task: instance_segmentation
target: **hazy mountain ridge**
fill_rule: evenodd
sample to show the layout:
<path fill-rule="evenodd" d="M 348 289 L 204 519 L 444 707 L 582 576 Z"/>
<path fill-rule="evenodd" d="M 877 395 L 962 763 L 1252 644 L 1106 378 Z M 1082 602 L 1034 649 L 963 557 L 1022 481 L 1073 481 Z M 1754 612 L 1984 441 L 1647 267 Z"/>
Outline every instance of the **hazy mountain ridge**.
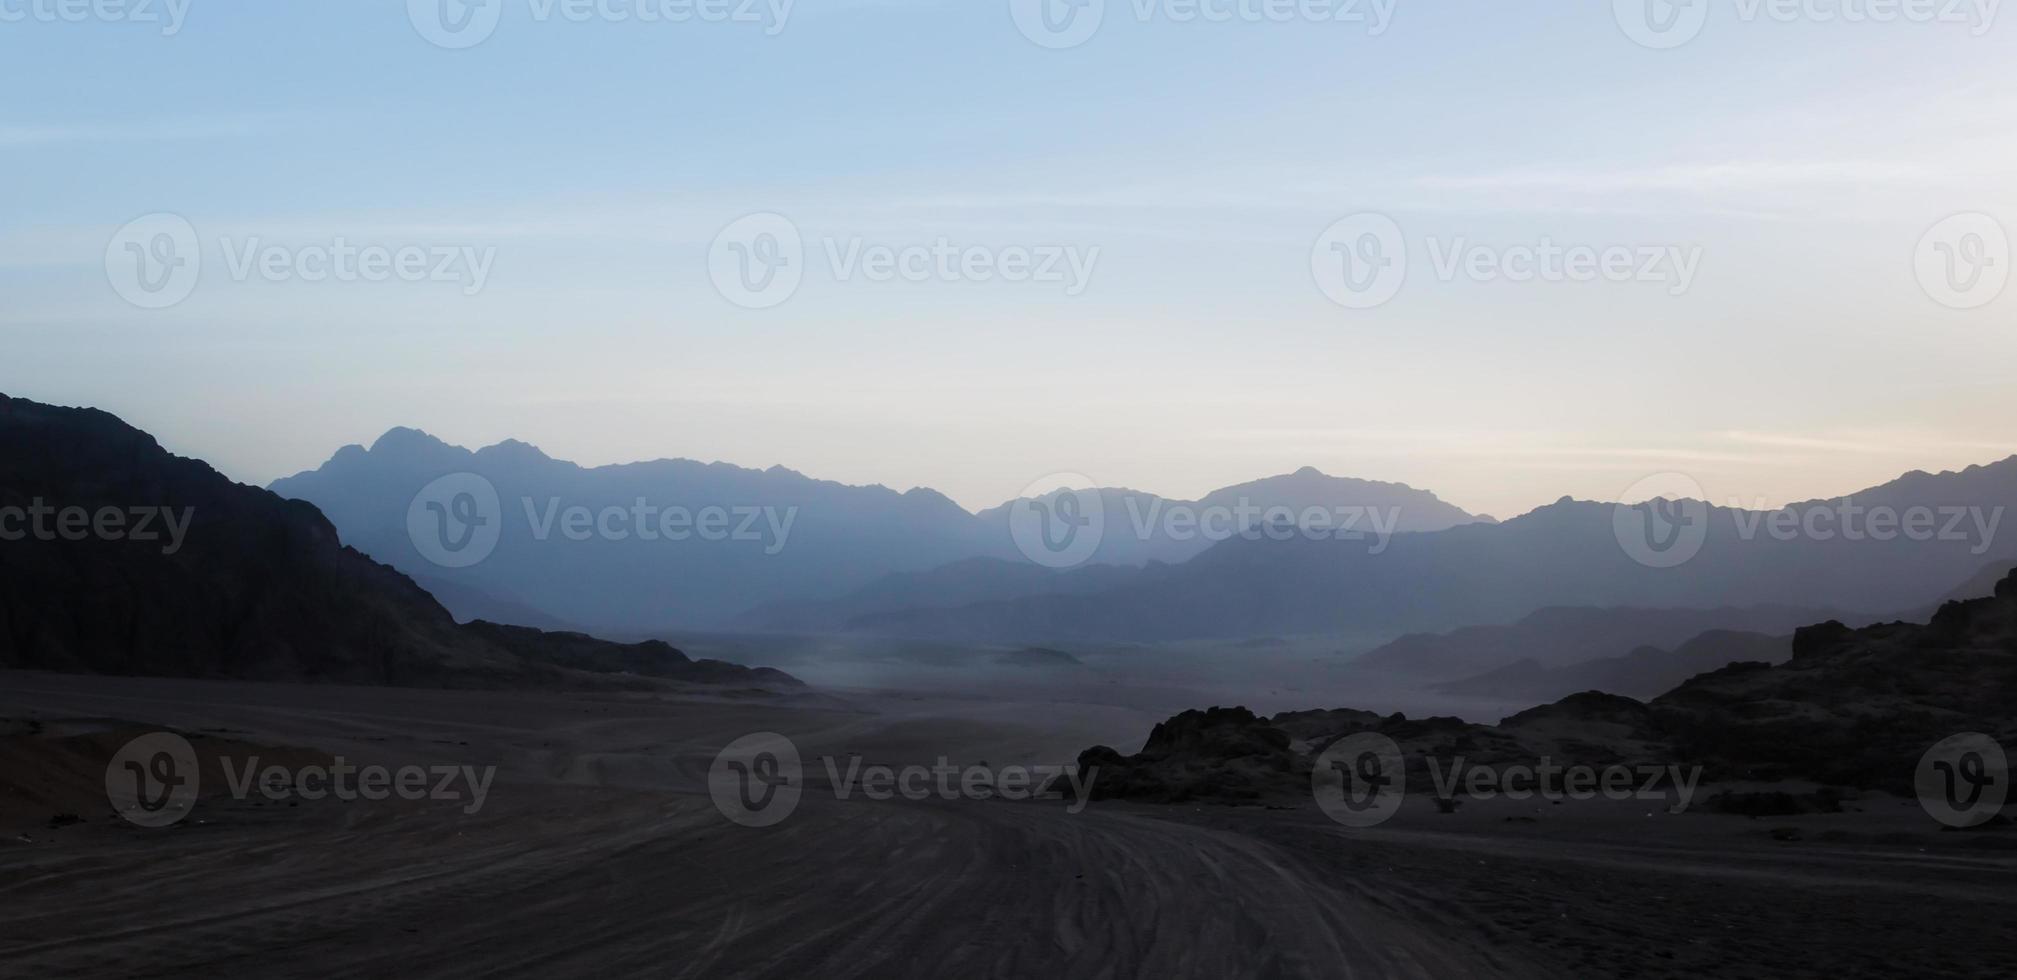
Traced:
<path fill-rule="evenodd" d="M 1780 636 L 1721 629 L 1708 631 L 1671 649 L 1644 645 L 1623 656 L 1602 658 L 1550 668 L 1528 658 L 1476 676 L 1434 685 L 1436 691 L 1461 696 L 1521 699 L 1540 703 L 1551 702 L 1579 692 L 1594 691 L 1639 699 L 1655 698 L 1693 677 L 1740 662 L 1779 664 L 1791 657 L 1792 635 Z"/>
<path fill-rule="evenodd" d="M 857 487 L 814 479 L 780 466 L 758 471 L 729 464 L 670 459 L 587 468 L 552 458 L 524 443 L 506 442 L 473 451 L 450 445 L 416 430 L 395 428 L 368 449 L 347 446 L 322 467 L 274 482 L 273 491 L 318 503 L 359 550 L 432 579 L 451 581 L 471 594 L 525 606 L 560 621 L 606 630 L 645 632 L 671 625 L 720 625 L 762 601 L 843 593 L 895 572 L 918 571 L 967 557 L 1005 553 L 983 524 L 936 491 Z M 497 488 L 504 530 L 493 554 L 472 568 L 443 568 L 426 560 L 408 536 L 406 514 L 414 495 L 439 477 L 465 472 L 479 474 Z M 722 540 L 570 539 L 540 524 L 554 508 L 629 509 L 640 499 L 655 509 L 718 507 L 761 515 L 748 526 L 752 539 Z"/>
<path fill-rule="evenodd" d="M 1659 568 L 1638 562 L 1620 542 L 1616 505 L 1566 499 L 1501 523 L 1460 525 L 1441 532 L 1399 533 L 1377 554 L 1365 541 L 1230 539 L 1189 561 L 1093 595 L 1025 597 L 967 606 L 957 616 L 936 610 L 882 617 L 891 631 L 1006 641 L 1162 640 L 1346 631 L 1350 629 L 1443 630 L 1462 625 L 1511 622 L 1547 606 L 1686 608 L 1769 605 L 1875 614 L 1927 606 L 1991 561 L 2017 554 L 2017 527 L 2002 527 L 2002 510 L 2017 504 L 2017 456 L 1997 463 L 1945 474 L 1913 474 L 1854 495 L 1786 508 L 1787 517 L 1715 506 L 1703 508 L 1706 531 L 1698 554 L 1678 567 Z M 1825 518 L 1845 506 L 1978 508 L 1995 530 L 1984 539 L 1918 540 L 1781 535 L 1777 528 L 1801 523 L 1817 507 Z M 1976 525 L 1963 520 L 1955 530 L 1972 534 Z M 1626 509 L 1644 515 L 1651 504 Z"/>
<path fill-rule="evenodd" d="M 1086 564 L 1143 565 L 1153 562 L 1176 564 L 1193 558 L 1227 537 L 1248 533 L 1270 518 L 1263 513 L 1280 509 L 1294 515 L 1289 523 L 1304 524 L 1303 517 L 1314 509 L 1342 521 L 1339 510 L 1350 509 L 1368 512 L 1352 518 L 1358 530 L 1371 532 L 1376 525 L 1389 531 L 1428 531 L 1493 520 L 1473 515 L 1440 499 L 1432 492 L 1399 483 L 1330 476 L 1311 466 L 1295 472 L 1259 479 L 1215 490 L 1196 500 L 1184 500 L 1133 489 L 1107 487 L 1070 489 L 1097 492 L 1104 509 L 1104 534 Z M 980 511 L 978 517 L 1007 534 L 1012 512 L 1027 497 Z M 1217 524 L 1210 534 L 1172 522 L 1194 521 L 1209 513 Z M 1066 491 L 1060 490 L 1035 499 L 1053 500 Z"/>
<path fill-rule="evenodd" d="M 1352 662 L 1353 669 L 1374 670 L 1451 683 L 1526 660 L 1542 670 L 1573 667 L 1628 655 L 1643 649 L 1673 650 L 1714 631 L 1787 636 L 1800 626 L 1846 616 L 1838 611 L 1822 608 L 1769 606 L 1701 609 L 1549 607 L 1509 624 L 1465 627 L 1442 633 L 1407 634 L 1362 655 Z"/>
<path fill-rule="evenodd" d="M 941 610 L 1006 598 L 1096 591 L 1125 578 L 1118 573 L 1059 574 L 1029 561 L 1017 547 L 1008 522 L 1015 501 L 973 515 L 931 489 L 894 490 L 818 480 L 780 466 L 762 470 L 676 458 L 584 468 L 512 439 L 476 450 L 453 446 L 414 428 L 394 428 L 369 447 L 345 446 L 321 467 L 273 482 L 273 492 L 313 502 L 328 514 L 348 544 L 437 585 L 444 600 L 460 617 L 498 616 L 523 625 L 581 624 L 585 628 L 643 634 L 675 627 L 783 631 L 879 627 L 884 618 L 913 609 Z M 1435 495 L 1399 484 L 1333 477 L 1308 469 L 1222 489 L 1197 502 L 1171 500 L 1135 491 L 1102 490 L 1106 531 L 1090 564 L 1144 565 L 1189 559 L 1216 543 L 1208 534 L 1169 531 L 1168 515 L 1217 508 L 1250 524 L 1267 508 L 1351 514 L 1359 529 L 1428 529 L 1478 521 Z M 640 499 L 659 506 L 761 508 L 789 533 L 774 550 L 769 541 L 568 540 L 532 532 L 556 501 L 560 507 L 627 508 Z M 471 568 L 444 568 L 428 562 L 407 534 L 407 510 L 417 492 L 438 478 L 464 472 L 481 475 L 498 490 L 505 533 L 493 553 Z"/>

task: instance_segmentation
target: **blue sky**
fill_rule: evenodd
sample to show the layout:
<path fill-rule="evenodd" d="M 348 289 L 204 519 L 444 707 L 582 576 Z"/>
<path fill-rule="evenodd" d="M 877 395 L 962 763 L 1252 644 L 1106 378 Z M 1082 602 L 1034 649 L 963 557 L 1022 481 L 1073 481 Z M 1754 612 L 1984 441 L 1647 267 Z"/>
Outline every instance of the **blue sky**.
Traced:
<path fill-rule="evenodd" d="M 1099 32 L 1079 46 L 1048 50 L 1019 31 L 1008 2 L 798 1 L 782 24 L 540 19 L 536 0 L 504 0 L 494 34 L 462 51 L 430 44 L 405 0 L 255 5 L 190 1 L 178 32 L 126 19 L 63 20 L 56 0 L 0 0 L 0 296 L 0 391 L 109 409 L 243 481 L 264 483 L 401 424 L 472 446 L 514 436 L 588 464 L 672 455 L 789 467 L 845 482 L 935 486 L 971 508 L 990 505 L 1057 471 L 1182 496 L 1300 466 L 1427 486 L 1463 507 L 1507 516 L 1564 495 L 1612 500 L 1652 472 L 1686 473 L 1717 501 L 1784 502 L 2017 453 L 2017 287 L 1943 306 L 1920 281 L 1914 251 L 1944 218 L 1963 213 L 2017 230 L 2017 38 L 1993 5 L 1951 7 L 1963 22 L 1844 22 L 1833 0 L 1783 10 L 1708 0 L 1700 36 L 1667 51 L 1635 44 L 1610 3 L 1393 2 L 1388 24 L 1244 21 L 1174 23 L 1181 0 L 1107 0 Z M 1077 293 L 1048 282 L 843 280 L 828 246 L 923 247 L 940 240 L 991 254 L 1056 247 L 1098 257 Z M 297 254 L 337 242 L 490 255 L 484 282 L 314 282 L 231 273 L 248 242 Z M 1691 281 L 1514 281 L 1440 272 L 1437 256 L 1479 246 L 1497 256 L 1542 244 L 1694 256 Z M 1392 218 L 1409 253 L 1406 286 L 1376 309 L 1341 308 L 1313 282 L 1312 245 L 1335 221 L 1369 211 Z M 715 288 L 708 257 L 723 226 L 757 212 L 785 215 L 805 240 L 804 283 L 776 307 L 745 310 Z M 165 310 L 135 307 L 108 283 L 108 247 L 135 218 L 167 212 L 188 221 L 204 255 L 194 292 Z"/>

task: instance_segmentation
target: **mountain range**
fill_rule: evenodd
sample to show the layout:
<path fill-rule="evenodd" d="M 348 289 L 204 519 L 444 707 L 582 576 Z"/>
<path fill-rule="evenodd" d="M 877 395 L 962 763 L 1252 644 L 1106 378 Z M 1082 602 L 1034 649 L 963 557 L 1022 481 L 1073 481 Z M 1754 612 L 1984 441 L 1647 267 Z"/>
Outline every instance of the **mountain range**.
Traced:
<path fill-rule="evenodd" d="M 1224 538 L 1255 533 L 1264 515 L 1339 515 L 1367 528 L 1427 532 L 1481 521 L 1430 493 L 1398 484 L 1332 477 L 1311 469 L 1222 489 L 1194 502 L 1123 489 L 1083 488 L 1101 501 L 1106 531 L 1082 569 L 1087 577 L 1067 580 L 1024 555 L 1011 530 L 1014 501 L 974 514 L 932 489 L 895 490 L 819 481 L 782 467 L 759 470 L 685 460 L 663 460 L 590 468 L 559 460 L 514 440 L 472 451 L 412 429 L 393 429 L 367 447 L 346 446 L 319 468 L 273 482 L 273 492 L 313 503 L 332 519 L 347 543 L 416 577 L 461 617 L 632 634 L 699 628 L 809 630 L 845 627 L 856 618 L 926 604 L 959 604 L 1127 581 L 1125 570 L 1190 560 Z M 493 550 L 480 562 L 456 568 L 431 560 L 414 538 L 408 519 L 417 497 L 437 480 L 459 474 L 478 475 L 497 495 L 501 531 Z M 718 540 L 651 538 L 628 512 L 585 536 L 569 537 L 559 516 L 578 508 L 591 515 L 643 507 L 652 513 L 722 510 L 751 535 Z M 1224 518 L 1216 534 L 1185 523 L 1203 512 Z"/>
<path fill-rule="evenodd" d="M 1151 565 L 1093 589 L 1070 585 L 953 606 L 889 610 L 854 621 L 855 627 L 898 634 L 1024 642 L 1178 640 L 1379 630 L 1397 633 L 1510 622 L 1547 607 L 1717 608 L 1765 605 L 1879 615 L 1929 607 L 1991 562 L 2017 556 L 2017 533 L 2002 533 L 2002 514 L 2017 501 L 2017 456 L 1993 464 L 1938 474 L 1916 473 L 1845 497 L 1799 503 L 1770 513 L 1678 500 L 1626 506 L 1567 498 L 1504 522 L 1463 524 L 1442 531 L 1397 533 L 1381 547 L 1359 540 L 1232 538 L 1179 565 Z M 1701 535 L 1689 560 L 1665 568 L 1635 556 L 1621 527 L 1655 524 L 1654 509 L 1687 511 L 1684 520 Z M 1930 519 L 1908 536 L 1890 525 L 1876 533 L 1834 531 L 1843 515 L 1868 515 L 1875 507 L 1900 516 L 1923 509 Z M 1082 567 L 1062 573 L 1067 577 L 1096 574 Z M 918 592 L 928 598 L 937 592 L 927 583 Z"/>
<path fill-rule="evenodd" d="M 584 468 L 513 440 L 472 451 L 403 427 L 271 486 L 272 494 L 314 506 L 288 511 L 299 534 L 323 534 L 404 574 L 461 620 L 639 638 L 676 630 L 847 632 L 1003 644 L 1217 640 L 1260 636 L 1429 633 L 1481 626 L 1545 625 L 1533 636 L 1489 634 L 1486 657 L 1455 654 L 1461 636 L 1434 652 L 1377 651 L 1363 659 L 1433 682 L 1454 682 L 1531 658 L 1543 671 L 1681 645 L 1711 629 L 1783 635 L 1799 624 L 1829 617 L 1853 621 L 1929 607 L 2017 559 L 2017 542 L 1998 534 L 2004 509 L 2017 501 L 2017 457 L 1953 473 L 1917 473 L 1847 496 L 1763 512 L 1684 501 L 1622 506 L 1568 498 L 1502 522 L 1467 513 L 1420 489 L 1301 470 L 1184 500 L 1113 488 L 1091 488 L 1106 528 L 1086 562 L 1060 570 L 1036 562 L 1013 528 L 1019 510 L 1060 511 L 1063 491 L 970 514 L 939 492 L 823 482 L 782 467 L 760 470 L 677 459 Z M 430 499 L 431 487 L 476 480 L 495 501 L 470 525 L 494 528 L 494 542 L 472 561 L 447 560 L 421 528 L 465 501 Z M 1700 533 L 1693 556 L 1668 568 L 1635 553 L 1624 527 L 1679 510 Z M 1924 534 L 1823 533 L 1875 508 L 1935 515 Z M 1312 527 L 1348 510 L 1368 520 L 1348 535 Z M 650 530 L 705 528 L 713 510 L 716 533 L 667 537 Z M 1226 519 L 1217 535 L 1199 531 L 1200 514 Z M 1576 616 L 1595 617 L 1579 639 Z"/>

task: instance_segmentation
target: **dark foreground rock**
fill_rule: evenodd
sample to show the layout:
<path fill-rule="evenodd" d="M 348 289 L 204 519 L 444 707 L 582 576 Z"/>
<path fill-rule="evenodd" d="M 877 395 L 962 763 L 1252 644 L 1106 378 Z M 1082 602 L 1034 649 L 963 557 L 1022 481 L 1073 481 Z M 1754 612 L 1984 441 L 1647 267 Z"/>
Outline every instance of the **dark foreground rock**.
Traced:
<path fill-rule="evenodd" d="M 1412 719 L 1349 709 L 1291 712 L 1263 719 L 1240 707 L 1185 712 L 1156 727 L 1142 753 L 1128 757 L 1102 745 L 1080 755 L 1080 766 L 1099 765 L 1094 796 L 1161 802 L 1254 802 L 1308 798 L 1312 760 L 1330 744 L 1353 734 L 1376 733 L 1395 740 L 1406 760 L 1410 790 L 1429 789 L 1427 759 L 1444 771 L 1459 756 L 1470 766 L 1532 765 L 1544 758 L 1562 766 L 1700 766 L 1707 781 L 1797 782 L 1910 794 L 1916 763 L 1931 745 L 1959 732 L 1982 732 L 2007 744 L 2017 739 L 2017 573 L 2011 574 L 1989 598 L 1946 603 L 1926 625 L 1894 623 L 1855 629 L 1833 622 L 1802 629 L 1794 638 L 1792 660 L 1782 664 L 1740 662 L 1693 678 L 1650 702 L 1592 691 L 1515 714 L 1494 727 L 1451 718 Z M 1729 808 L 1809 810 L 1822 798 L 1729 798 Z"/>

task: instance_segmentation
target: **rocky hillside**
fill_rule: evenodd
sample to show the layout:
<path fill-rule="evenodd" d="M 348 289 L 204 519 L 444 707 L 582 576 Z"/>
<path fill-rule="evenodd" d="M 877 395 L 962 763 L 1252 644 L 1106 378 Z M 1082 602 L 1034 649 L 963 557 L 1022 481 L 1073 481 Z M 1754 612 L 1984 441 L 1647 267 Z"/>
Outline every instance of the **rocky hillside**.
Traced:
<path fill-rule="evenodd" d="M 403 575 L 341 544 L 335 529 L 314 506 L 230 481 L 200 461 L 172 456 L 146 434 L 101 411 L 53 407 L 0 395 L 0 666 L 61 671 L 427 686 L 505 686 L 558 684 L 644 684 L 643 677 L 695 682 L 796 687 L 787 675 L 715 663 L 696 663 L 666 645 L 623 646 L 582 636 L 457 623 L 432 597 Z"/>
<path fill-rule="evenodd" d="M 1744 661 L 1695 677 L 1649 703 L 1597 692 L 1581 693 L 1486 726 L 1451 718 L 1412 719 L 1347 709 L 1287 713 L 1263 719 L 1242 708 L 1185 712 L 1156 727 L 1142 752 L 1128 757 L 1102 745 L 1081 753 L 1079 764 L 1100 766 L 1094 796 L 1164 802 L 1196 800 L 1226 802 L 1308 799 L 1311 758 L 1335 740 L 1364 731 L 1390 736 L 1403 750 L 1410 790 L 1428 789 L 1426 760 L 1464 756 L 1471 765 L 1533 764 L 1544 756 L 1563 764 L 1701 766 L 1708 781 L 1794 781 L 1910 794 L 1917 761 L 1931 745 L 1959 732 L 1982 732 L 2007 743 L 2017 737 L 2017 576 L 2011 574 L 1987 598 L 1947 603 L 1926 625 L 1895 623 L 1855 629 L 1833 622 L 1801 629 L 1793 639 L 1791 659 L 1779 665 Z"/>

